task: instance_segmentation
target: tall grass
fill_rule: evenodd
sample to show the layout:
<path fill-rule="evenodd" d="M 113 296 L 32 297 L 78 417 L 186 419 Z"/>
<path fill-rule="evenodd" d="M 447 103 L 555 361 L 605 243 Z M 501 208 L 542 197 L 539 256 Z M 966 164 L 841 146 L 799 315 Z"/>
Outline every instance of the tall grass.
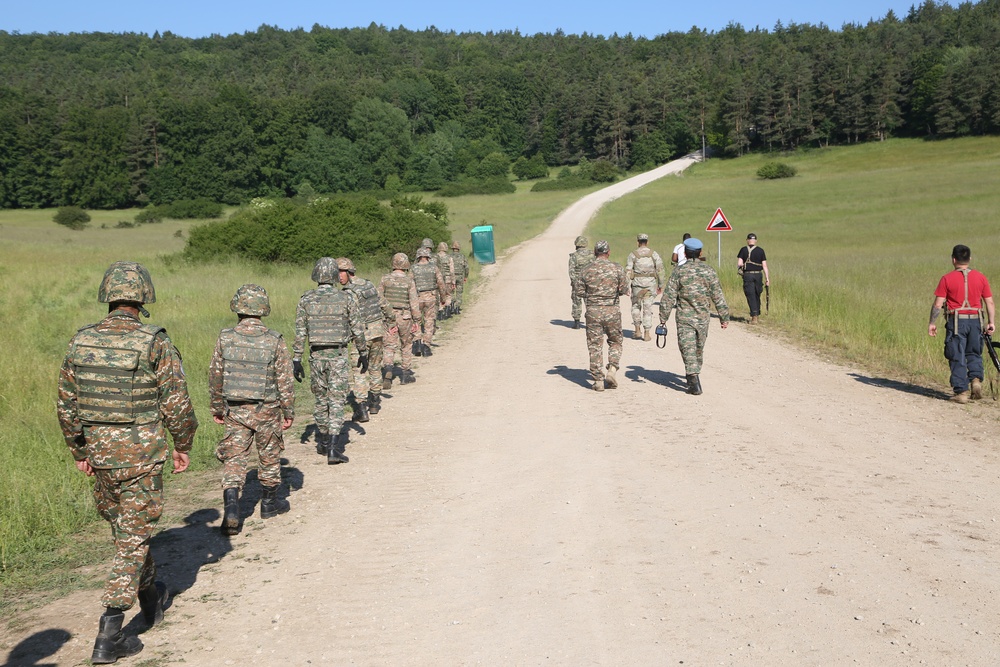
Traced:
<path fill-rule="evenodd" d="M 667 255 L 686 231 L 703 240 L 712 265 L 718 267 L 716 232 L 704 231 L 716 208 L 722 207 L 735 232 L 723 233 L 723 254 L 720 272 L 727 299 L 736 316 L 749 315 L 734 259 L 748 232 L 755 232 L 767 253 L 771 277 L 772 307 L 763 322 L 799 340 L 837 353 L 838 357 L 920 385 L 941 387 L 947 378 L 941 340 L 928 337 L 926 331 L 933 291 L 940 276 L 951 269 L 950 251 L 957 242 L 971 246 L 974 266 L 993 279 L 993 289 L 1000 288 L 1000 225 L 995 218 L 1000 208 L 1000 138 L 978 138 L 939 142 L 896 140 L 853 147 L 810 151 L 781 156 L 799 172 L 795 178 L 767 181 L 756 178 L 756 171 L 770 156 L 752 156 L 734 160 L 713 160 L 694 166 L 681 177 L 661 180 L 606 207 L 592 225 L 591 236 L 610 238 L 615 257 L 623 262 L 638 232 L 650 233 L 650 246 Z"/>

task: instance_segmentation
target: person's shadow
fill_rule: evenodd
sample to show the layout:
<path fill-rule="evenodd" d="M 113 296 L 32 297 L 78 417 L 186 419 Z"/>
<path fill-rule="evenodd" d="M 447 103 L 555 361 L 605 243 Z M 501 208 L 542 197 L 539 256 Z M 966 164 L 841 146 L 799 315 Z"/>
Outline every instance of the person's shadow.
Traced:
<path fill-rule="evenodd" d="M 571 329 L 574 328 L 575 321 L 570 320 L 552 319 L 549 323 L 555 326 L 560 326 Z M 583 328 L 582 322 L 580 328 Z"/>
<path fill-rule="evenodd" d="M 35 633 L 19 642 L 9 653 L 6 661 L 1 667 L 57 667 L 57 663 L 39 662 L 47 657 L 53 655 L 72 638 L 71 633 L 63 629 L 48 629 Z"/>
<path fill-rule="evenodd" d="M 307 425 L 300 437 L 300 444 L 307 444 L 311 438 L 315 439 L 318 434 L 318 429 L 317 424 L 314 423 Z"/>
<path fill-rule="evenodd" d="M 634 382 L 648 382 L 666 387 L 677 391 L 686 392 L 687 388 L 686 379 L 679 375 L 670 372 L 659 370 L 649 370 L 642 367 L 633 365 L 628 367 L 624 374 L 626 378 Z"/>
<path fill-rule="evenodd" d="M 871 386 L 892 389 L 898 391 L 942 400 L 950 398 L 951 394 L 942 391 L 905 382 L 883 378 L 878 378 L 866 376 L 856 373 L 849 373 L 848 375 L 863 384 Z"/>
<path fill-rule="evenodd" d="M 588 370 L 582 369 L 572 369 L 561 364 L 546 372 L 550 375 L 557 375 L 573 383 L 581 386 L 585 388 L 590 388 L 590 374 Z"/>

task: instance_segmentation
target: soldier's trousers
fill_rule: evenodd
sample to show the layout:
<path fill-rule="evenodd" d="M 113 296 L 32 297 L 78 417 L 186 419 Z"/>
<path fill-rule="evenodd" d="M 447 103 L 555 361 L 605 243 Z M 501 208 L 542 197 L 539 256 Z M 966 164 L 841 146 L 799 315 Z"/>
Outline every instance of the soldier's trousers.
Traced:
<path fill-rule="evenodd" d="M 706 317 L 703 321 L 698 319 L 677 318 L 675 325 L 677 332 L 678 345 L 685 367 L 685 374 L 700 374 L 703 362 L 703 352 L 709 329 L 710 319 Z"/>
<path fill-rule="evenodd" d="M 763 291 L 763 274 L 760 270 L 753 272 L 744 272 L 743 277 L 743 287 L 749 308 L 751 316 L 759 316 L 761 311 L 761 304 L 760 297 Z"/>
<path fill-rule="evenodd" d="M 394 334 L 387 328 L 383 339 L 384 343 L 384 352 L 383 363 L 390 366 L 394 364 L 397 350 L 400 351 L 403 370 L 410 370 L 412 361 L 412 346 L 413 334 L 412 329 L 413 321 L 408 310 L 394 309 L 394 323 L 397 330 Z"/>
<path fill-rule="evenodd" d="M 631 314 L 634 327 L 639 327 L 640 325 L 646 329 L 652 329 L 653 315 L 653 305 L 655 297 L 656 288 L 633 285 L 631 292 Z"/>
<path fill-rule="evenodd" d="M 572 311 L 572 318 L 575 320 L 580 320 L 583 313 L 583 298 L 576 296 L 574 291 L 571 291 Z"/>
<path fill-rule="evenodd" d="M 259 462 L 258 479 L 263 487 L 272 487 L 280 485 L 280 460 L 284 447 L 282 427 L 282 411 L 278 402 L 229 406 L 224 418 L 225 434 L 216 447 L 216 456 L 223 465 L 222 489 L 234 488 L 243 489 L 247 471 L 250 465 L 251 448 L 255 443 Z"/>
<path fill-rule="evenodd" d="M 419 308 L 421 315 L 422 335 L 421 339 L 428 347 L 431 343 L 435 332 L 438 307 L 440 303 L 437 290 L 420 292 L 418 296 Z"/>
<path fill-rule="evenodd" d="M 351 387 L 358 400 L 364 400 L 369 390 L 378 393 L 381 389 L 382 384 L 381 371 L 384 355 L 384 342 L 383 337 L 369 338 L 365 341 L 368 358 L 368 372 L 363 375 L 358 367 L 359 351 L 352 345 L 349 368 L 351 376 Z"/>
<path fill-rule="evenodd" d="M 619 305 L 613 306 L 588 306 L 586 312 L 586 331 L 587 343 L 590 361 L 590 371 L 594 380 L 598 382 L 604 380 L 603 347 L 604 338 L 607 338 L 609 351 L 608 356 L 608 366 L 620 367 L 623 339 L 621 323 L 621 310 Z"/>
<path fill-rule="evenodd" d="M 314 418 L 318 431 L 324 435 L 328 434 L 336 436 L 341 431 L 344 421 L 344 408 L 349 388 L 348 355 L 347 347 L 331 348 L 310 352 L 310 370 L 311 390 L 315 399 Z"/>
<path fill-rule="evenodd" d="M 463 301 L 464 285 L 465 280 L 461 280 L 455 282 L 455 290 L 453 296 L 453 305 L 460 309 L 462 306 Z"/>
<path fill-rule="evenodd" d="M 93 490 L 97 510 L 104 519 L 110 523 L 115 547 L 115 554 L 111 570 L 102 599 L 102 606 L 129 610 L 134 605 L 138 591 L 154 584 L 156 568 L 149 550 L 150 540 L 163 508 L 162 462 L 150 465 L 124 468 L 94 469 L 95 482 Z"/>

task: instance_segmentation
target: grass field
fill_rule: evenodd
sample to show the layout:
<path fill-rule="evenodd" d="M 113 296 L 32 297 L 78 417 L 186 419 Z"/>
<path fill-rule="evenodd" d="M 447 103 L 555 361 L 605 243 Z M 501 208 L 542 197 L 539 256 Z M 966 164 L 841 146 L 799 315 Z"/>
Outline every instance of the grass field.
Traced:
<path fill-rule="evenodd" d="M 712 266 L 718 268 L 718 233 L 704 231 L 716 209 L 721 207 L 735 231 L 722 234 L 721 278 L 729 304 L 737 318 L 750 315 L 736 270 L 736 254 L 749 232 L 755 232 L 768 257 L 771 280 L 771 310 L 762 319 L 767 330 L 776 329 L 805 344 L 836 352 L 837 357 L 889 375 L 892 379 L 945 389 L 949 372 L 942 356 L 943 334 L 933 340 L 925 333 L 934 290 L 941 275 L 951 270 L 950 255 L 953 245 L 963 242 L 973 250 L 973 266 L 992 278 L 994 291 L 1000 284 L 1000 225 L 995 217 L 1000 209 L 1000 137 L 937 142 L 895 140 L 852 147 L 803 152 L 779 158 L 797 168 L 797 177 L 766 182 L 755 178 L 758 167 L 775 156 L 752 156 L 734 160 L 712 160 L 696 165 L 679 178 L 665 178 L 607 206 L 590 226 L 590 237 L 610 239 L 614 260 L 624 262 L 638 232 L 650 233 L 650 245 L 669 261 L 669 254 L 686 231 L 703 240 Z"/>

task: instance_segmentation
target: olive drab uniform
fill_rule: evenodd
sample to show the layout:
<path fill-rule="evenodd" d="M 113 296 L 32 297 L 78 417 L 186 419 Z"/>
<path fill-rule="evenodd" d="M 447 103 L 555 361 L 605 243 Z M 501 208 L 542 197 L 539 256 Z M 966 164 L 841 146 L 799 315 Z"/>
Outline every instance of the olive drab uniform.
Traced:
<path fill-rule="evenodd" d="M 639 246 L 628 255 L 626 266 L 626 273 L 631 283 L 631 314 L 635 330 L 638 335 L 642 327 L 645 331 L 645 340 L 650 340 L 653 320 L 653 303 L 658 290 L 662 290 L 665 283 L 664 268 L 662 260 L 656 252 L 645 246 Z"/>
<path fill-rule="evenodd" d="M 105 607 L 126 610 L 133 606 L 139 591 L 151 589 L 157 571 L 149 550 L 150 539 L 163 507 L 162 467 L 169 454 L 167 430 L 173 439 L 175 451 L 185 453 L 191 450 L 198 424 L 187 390 L 187 386 L 180 355 L 160 326 L 144 325 L 128 311 L 114 310 L 101 322 L 80 329 L 71 341 L 59 375 L 57 410 L 62 432 L 75 460 L 89 462 L 95 477 L 93 492 L 98 512 L 111 524 L 115 547 L 114 563 L 101 601 Z"/>
<path fill-rule="evenodd" d="M 592 251 L 586 247 L 579 247 L 577 250 L 569 255 L 568 269 L 571 284 L 572 318 L 576 321 L 580 320 L 583 313 L 583 299 L 577 295 L 577 286 L 581 272 L 595 259 Z"/>
<path fill-rule="evenodd" d="M 440 250 L 435 254 L 434 258 L 438 267 L 441 272 L 445 286 L 444 299 L 444 307 L 450 306 L 453 302 L 453 297 L 456 286 L 456 268 L 451 254 L 445 250 Z"/>
<path fill-rule="evenodd" d="M 603 390 L 607 378 L 609 389 L 617 385 L 613 374 L 620 366 L 623 338 L 621 324 L 620 296 L 627 294 L 629 287 L 623 266 L 600 256 L 582 270 L 577 281 L 575 295 L 586 303 L 586 333 L 591 375 L 595 382 L 594 389 Z M 607 368 L 603 363 L 603 340 L 606 335 L 609 349 Z"/>
<path fill-rule="evenodd" d="M 470 269 L 467 258 L 462 254 L 458 248 L 455 248 L 450 255 L 454 266 L 455 274 L 455 291 L 453 297 L 453 305 L 458 313 L 461 311 L 463 301 L 464 285 L 468 279 Z"/>
<path fill-rule="evenodd" d="M 357 365 L 361 350 L 356 347 L 352 350 L 350 367 L 353 378 L 352 386 L 356 396 L 363 397 L 370 392 L 380 392 L 382 383 L 381 372 L 384 355 L 384 323 L 392 318 L 392 307 L 371 281 L 351 275 L 350 281 L 342 289 L 353 293 L 358 304 L 359 313 L 365 329 L 365 338 L 367 345 L 368 373 L 363 375 Z"/>
<path fill-rule="evenodd" d="M 377 287 L 378 293 L 384 297 L 392 310 L 392 316 L 386 321 L 383 376 L 385 383 L 384 388 L 391 386 L 396 350 L 400 350 L 402 367 L 405 376 L 411 373 L 413 332 L 413 323 L 419 322 L 421 313 L 417 289 L 413 277 L 401 268 L 384 275 Z"/>
<path fill-rule="evenodd" d="M 422 335 L 420 339 L 424 346 L 430 346 L 432 342 L 435 331 L 437 311 L 445 302 L 446 287 L 442 273 L 437 265 L 430 262 L 422 263 L 418 261 L 412 265 L 411 271 L 418 295 L 419 309 L 420 314 L 419 321 L 422 327 Z"/>
<path fill-rule="evenodd" d="M 710 309 L 714 303 L 722 322 L 729 322 L 730 313 L 717 274 L 706 262 L 690 260 L 677 267 L 671 275 L 661 299 L 659 317 L 662 324 L 667 321 L 672 310 L 676 307 L 675 325 L 679 347 L 687 375 L 700 375 L 703 360 L 703 352 L 709 329 Z"/>
<path fill-rule="evenodd" d="M 209 366 L 209 391 L 212 415 L 224 418 L 225 433 L 216 450 L 216 456 L 223 464 L 222 489 L 243 489 L 250 460 L 251 447 L 255 444 L 259 459 L 258 478 L 262 487 L 276 487 L 281 483 L 280 460 L 284 448 L 282 420 L 294 418 L 294 395 L 291 358 L 281 334 L 267 327 L 258 318 L 246 317 L 235 328 L 222 329 Z"/>

